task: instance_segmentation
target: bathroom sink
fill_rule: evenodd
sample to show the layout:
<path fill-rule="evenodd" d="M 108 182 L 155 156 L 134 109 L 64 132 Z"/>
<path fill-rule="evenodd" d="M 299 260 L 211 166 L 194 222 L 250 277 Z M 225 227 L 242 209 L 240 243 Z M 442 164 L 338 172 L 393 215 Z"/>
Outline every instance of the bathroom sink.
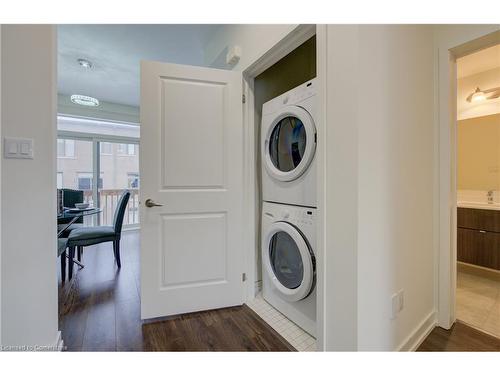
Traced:
<path fill-rule="evenodd" d="M 464 208 L 488 209 L 495 210 L 500 210 L 500 203 L 494 202 L 496 203 L 476 202 L 459 201 L 457 204 L 457 207 Z"/>

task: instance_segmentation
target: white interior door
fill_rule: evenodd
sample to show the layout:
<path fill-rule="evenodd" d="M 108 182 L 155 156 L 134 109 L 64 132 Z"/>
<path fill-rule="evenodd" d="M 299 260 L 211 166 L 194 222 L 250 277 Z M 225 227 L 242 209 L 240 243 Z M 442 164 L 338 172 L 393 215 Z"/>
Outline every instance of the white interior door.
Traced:
<path fill-rule="evenodd" d="M 242 272 L 243 268 L 242 223 L 243 178 L 242 83 L 241 73 L 229 71 L 147 61 L 142 61 L 141 66 L 141 138 L 140 151 L 141 195 L 141 313 L 142 319 L 237 305 L 243 302 Z M 148 199 L 161 206 L 145 207 Z"/>

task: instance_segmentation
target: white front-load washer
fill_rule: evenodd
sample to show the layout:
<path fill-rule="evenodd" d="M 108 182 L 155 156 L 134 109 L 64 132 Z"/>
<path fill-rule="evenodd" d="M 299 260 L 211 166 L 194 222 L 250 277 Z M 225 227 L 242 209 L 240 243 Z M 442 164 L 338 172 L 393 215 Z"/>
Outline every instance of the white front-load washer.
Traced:
<path fill-rule="evenodd" d="M 317 207 L 316 194 L 316 171 L 315 154 L 317 137 L 315 124 L 316 108 L 316 79 L 313 79 L 265 103 L 262 110 L 261 136 L 262 192 L 264 201 L 312 207 Z"/>
<path fill-rule="evenodd" d="M 316 241 L 316 209 L 310 208 L 263 202 L 262 219 L 262 266 L 263 298 L 289 319 L 313 336 L 316 337 L 316 262 L 314 252 Z"/>

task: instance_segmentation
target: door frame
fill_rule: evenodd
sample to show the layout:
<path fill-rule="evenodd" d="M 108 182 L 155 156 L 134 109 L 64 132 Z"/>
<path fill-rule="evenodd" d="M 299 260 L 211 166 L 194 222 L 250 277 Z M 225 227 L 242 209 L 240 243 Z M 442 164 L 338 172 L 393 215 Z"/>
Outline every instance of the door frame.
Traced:
<path fill-rule="evenodd" d="M 450 329 L 456 319 L 455 311 L 457 267 L 457 214 L 456 160 L 457 106 L 457 97 L 456 86 L 457 82 L 456 59 L 497 44 L 500 40 L 500 27 L 496 25 L 471 25 L 467 26 L 459 25 L 464 28 L 461 34 L 444 31 L 438 37 L 436 41 L 436 50 L 437 56 L 435 74 L 435 140 L 435 187 L 435 230 L 437 234 L 434 239 L 436 248 L 435 291 L 435 304 L 437 312 L 437 323 L 441 328 Z"/>
<path fill-rule="evenodd" d="M 260 140 L 257 136 L 261 118 L 255 111 L 254 80 L 257 76 L 276 63 L 314 35 L 325 41 L 326 27 L 322 25 L 306 24 L 308 25 L 299 25 L 277 43 L 243 71 L 243 84 L 244 106 L 243 110 L 244 152 L 244 229 L 243 238 L 245 258 L 246 287 L 244 289 L 244 301 L 250 301 L 255 297 L 257 290 L 255 277 L 260 250 L 259 232 L 261 208 L 260 201 L 260 172 L 257 168 L 259 157 Z M 316 130 L 318 134 L 324 134 L 325 125 L 321 119 L 325 118 L 326 105 L 324 99 L 324 86 L 323 81 L 327 66 L 319 60 L 326 58 L 326 43 L 316 42 L 318 92 L 317 97 L 318 105 L 317 109 L 318 119 L 316 123 Z M 324 351 L 324 320 L 323 305 L 324 291 L 323 287 L 324 277 L 320 267 L 316 269 L 317 285 L 316 289 L 317 297 L 317 350 Z M 317 194 L 318 198 L 317 233 L 317 243 L 315 251 L 317 262 L 323 262 L 325 247 L 323 239 L 324 218 L 322 198 L 324 194 L 324 185 L 322 179 L 318 178 Z M 325 159 L 321 142 L 316 147 L 315 156 L 318 170 L 323 170 Z"/>

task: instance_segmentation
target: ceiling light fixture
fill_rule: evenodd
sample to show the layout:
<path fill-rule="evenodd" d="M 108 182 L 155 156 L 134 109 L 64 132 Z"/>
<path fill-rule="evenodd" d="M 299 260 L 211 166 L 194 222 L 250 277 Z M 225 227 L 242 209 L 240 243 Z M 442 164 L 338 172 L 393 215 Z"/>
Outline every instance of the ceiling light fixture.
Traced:
<path fill-rule="evenodd" d="M 478 86 L 475 91 L 469 95 L 466 99 L 469 103 L 476 103 L 485 101 L 491 99 L 495 99 L 499 97 L 500 97 L 500 87 L 498 87 L 482 91 Z"/>
<path fill-rule="evenodd" d="M 76 60 L 77 61 L 81 67 L 86 68 L 84 69 L 89 69 L 93 67 L 93 66 L 92 62 L 86 59 L 80 58 Z"/>
<path fill-rule="evenodd" d="M 93 97 L 84 95 L 75 94 L 70 96 L 70 99 L 72 103 L 84 106 L 91 107 L 96 107 L 100 105 L 99 100 Z M 92 62 L 86 59 L 82 58 L 78 58 L 77 60 L 78 64 L 86 70 L 90 70 L 93 66 Z"/>
<path fill-rule="evenodd" d="M 71 102 L 72 102 L 76 104 L 84 106 L 95 107 L 99 106 L 99 100 L 93 97 L 83 95 L 79 95 L 75 94 L 70 96 Z"/>

